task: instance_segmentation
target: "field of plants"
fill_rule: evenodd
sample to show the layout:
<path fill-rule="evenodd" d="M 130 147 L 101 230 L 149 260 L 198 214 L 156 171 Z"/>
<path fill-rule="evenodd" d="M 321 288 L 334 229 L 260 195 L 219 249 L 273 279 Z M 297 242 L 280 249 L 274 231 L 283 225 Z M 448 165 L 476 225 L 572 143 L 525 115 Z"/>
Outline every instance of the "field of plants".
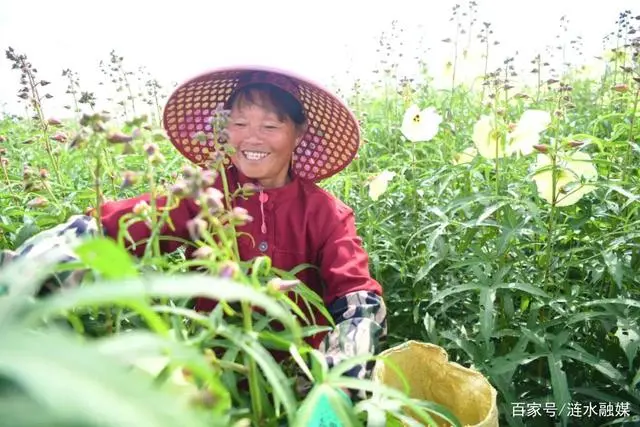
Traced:
<path fill-rule="evenodd" d="M 357 84 L 343 96 L 362 124 L 362 144 L 357 159 L 344 171 L 321 185 L 355 209 L 359 233 L 370 256 L 372 275 L 383 285 L 389 312 L 389 347 L 413 339 L 446 348 L 451 360 L 480 371 L 496 389 L 501 426 L 640 425 L 640 16 L 624 10 L 605 41 L 601 61 L 607 66 L 597 78 L 585 74 L 581 66 L 562 63 L 562 53 L 577 44 L 565 33 L 546 57 L 506 58 L 499 68 L 487 68 L 471 87 L 455 79 L 463 73 L 467 39 L 480 44 L 488 62 L 496 39 L 490 24 L 473 21 L 473 3 L 453 9 L 453 19 L 466 22 L 447 42 L 452 48 L 450 89 L 434 88 L 426 64 L 420 80 L 398 75 L 392 31 L 381 40 L 380 80 L 372 90 Z M 0 272 L 0 426 L 123 426 L 306 425 L 316 405 L 326 396 L 345 425 L 409 425 L 407 408 L 425 426 L 437 415 L 459 426 L 450 410 L 370 381 L 356 381 L 343 375 L 358 359 L 329 370 L 301 339 L 315 329 L 295 321 L 293 301 L 279 288 L 296 274 L 272 268 L 267 258 L 241 263 L 234 249 L 236 215 L 223 210 L 198 259 L 186 259 L 183 251 L 161 254 L 158 230 L 167 217 L 153 202 L 158 196 L 175 194 L 178 183 L 201 195 L 206 180 L 192 170 L 183 174 L 186 163 L 166 138 L 159 119 L 169 90 L 150 77 L 145 82 L 115 51 L 100 65 L 105 82 L 117 94 L 107 112 L 95 109 L 96 96 L 73 70 L 62 70 L 71 120 L 53 117 L 46 111 L 52 85 L 24 53 L 5 46 L 5 54 L 15 72 L 17 95 L 25 105 L 25 115 L 0 117 L 0 249 L 13 250 L 35 235 L 98 206 L 101 202 L 151 192 L 153 201 L 122 221 L 146 221 L 154 231 L 142 256 L 134 259 L 123 248 L 124 236 L 117 242 L 104 238 L 89 239 L 75 249 L 81 261 L 62 264 L 53 256 L 7 262 Z M 87 268 L 81 287 L 41 292 L 44 280 Z M 223 301 L 210 316 L 192 310 L 189 301 L 195 294 Z M 369 391 L 368 398 L 347 407 L 335 391 L 344 387 Z M 295 372 L 315 382 L 312 392 L 304 399 L 295 394 Z M 289 350 L 297 366 L 278 364 L 268 349 Z M 295 289 L 313 305 L 320 301 L 302 286 Z M 531 84 L 523 86 L 519 70 L 526 67 Z M 271 327 L 274 318 L 284 327 Z"/>

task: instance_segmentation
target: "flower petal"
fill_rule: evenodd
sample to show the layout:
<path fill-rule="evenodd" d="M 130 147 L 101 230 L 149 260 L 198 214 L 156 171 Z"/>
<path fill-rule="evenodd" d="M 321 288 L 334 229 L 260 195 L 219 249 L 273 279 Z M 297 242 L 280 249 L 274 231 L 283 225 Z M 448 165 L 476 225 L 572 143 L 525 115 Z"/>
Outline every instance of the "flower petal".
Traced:
<path fill-rule="evenodd" d="M 473 130 L 472 139 L 480 155 L 488 159 L 494 159 L 497 157 L 504 157 L 505 152 L 499 140 L 499 136 L 493 130 L 495 123 L 494 119 L 486 115 L 482 115 L 475 124 Z"/>
<path fill-rule="evenodd" d="M 452 163 L 455 165 L 465 164 L 469 163 L 476 157 L 478 153 L 476 147 L 470 146 L 461 152 L 457 153 L 453 156 Z"/>
<path fill-rule="evenodd" d="M 377 201 L 382 194 L 386 191 L 389 181 L 395 177 L 395 172 L 391 172 L 385 170 L 373 179 L 369 184 L 369 195 L 373 201 Z"/>
<path fill-rule="evenodd" d="M 404 136 L 411 142 L 428 141 L 434 138 L 438 131 L 442 120 L 442 118 L 434 107 L 429 107 L 421 111 L 419 109 L 416 105 L 412 105 L 405 113 L 401 129 Z"/>

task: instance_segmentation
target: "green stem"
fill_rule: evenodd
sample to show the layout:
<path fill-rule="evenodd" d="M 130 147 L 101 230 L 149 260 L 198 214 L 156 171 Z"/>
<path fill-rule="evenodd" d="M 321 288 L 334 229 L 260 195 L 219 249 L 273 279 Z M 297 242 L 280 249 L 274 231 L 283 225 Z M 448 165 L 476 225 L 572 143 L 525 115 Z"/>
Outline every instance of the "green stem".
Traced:
<path fill-rule="evenodd" d="M 148 172 L 149 176 L 150 196 L 150 206 L 152 214 L 151 215 L 152 229 L 157 230 L 158 225 L 157 212 L 157 199 L 156 192 L 155 173 L 153 164 L 149 163 L 149 168 Z M 152 240 L 152 257 L 160 256 L 161 252 L 159 239 L 157 237 Z"/>
<path fill-rule="evenodd" d="M 95 170 L 94 185 L 96 196 L 96 209 L 97 219 L 98 235 L 102 235 L 103 233 L 102 221 L 101 220 L 102 216 L 100 179 L 101 169 L 101 156 L 98 149 L 96 150 L 97 154 L 95 158 L 96 162 Z"/>
<path fill-rule="evenodd" d="M 218 170 L 222 180 L 225 199 L 227 205 L 227 209 L 230 213 L 232 210 L 232 203 L 230 198 L 230 194 L 228 182 L 226 174 L 226 170 L 222 161 L 218 168 Z M 235 227 L 231 227 L 233 235 L 232 244 L 233 242 L 234 255 L 235 261 L 239 261 L 239 251 Z"/>
<path fill-rule="evenodd" d="M 248 366 L 249 374 L 248 378 L 252 409 L 254 420 L 254 425 L 260 425 L 259 421 L 263 418 L 263 409 L 258 380 L 258 372 L 255 360 L 249 355 L 245 354 L 245 362 Z M 252 333 L 252 325 L 251 308 L 248 302 L 244 301 L 242 302 L 243 322 L 244 329 L 247 334 Z"/>
<path fill-rule="evenodd" d="M 546 251 L 547 263 L 545 275 L 545 293 L 552 286 L 554 282 L 553 278 L 552 259 L 554 244 L 554 238 L 556 214 L 557 195 L 557 180 L 558 176 L 557 169 L 558 141 L 560 136 L 559 127 L 555 123 L 555 133 L 554 142 L 551 154 L 552 191 L 552 198 L 551 209 L 547 226 L 547 249 Z M 558 106 L 561 104 L 558 101 Z"/>
<path fill-rule="evenodd" d="M 629 142 L 635 142 L 634 133 L 634 128 L 637 109 L 640 98 L 640 89 L 637 89 L 635 96 L 634 103 L 629 126 Z M 623 173 L 622 182 L 625 183 L 626 173 L 635 170 L 637 169 L 632 164 L 632 156 L 633 146 L 629 143 L 626 154 L 625 159 L 625 163 L 626 167 Z"/>

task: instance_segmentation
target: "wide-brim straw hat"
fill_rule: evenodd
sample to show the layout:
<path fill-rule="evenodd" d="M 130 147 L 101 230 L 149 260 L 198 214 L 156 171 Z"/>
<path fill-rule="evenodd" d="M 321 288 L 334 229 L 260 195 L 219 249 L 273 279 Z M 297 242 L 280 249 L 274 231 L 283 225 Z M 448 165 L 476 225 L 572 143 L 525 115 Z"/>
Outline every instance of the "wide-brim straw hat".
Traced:
<path fill-rule="evenodd" d="M 211 119 L 217 108 L 227 108 L 227 101 L 236 89 L 252 83 L 270 83 L 290 93 L 302 104 L 307 121 L 307 129 L 301 140 L 294 150 L 292 162 L 292 172 L 302 179 L 316 182 L 334 175 L 349 165 L 357 153 L 360 142 L 360 133 L 358 121 L 343 101 L 320 85 L 293 73 L 263 66 L 245 66 L 239 67 L 214 69 L 189 80 L 177 87 L 168 99 L 163 116 L 163 125 L 172 143 L 188 160 L 204 167 L 214 149 L 214 135 L 212 131 Z"/>

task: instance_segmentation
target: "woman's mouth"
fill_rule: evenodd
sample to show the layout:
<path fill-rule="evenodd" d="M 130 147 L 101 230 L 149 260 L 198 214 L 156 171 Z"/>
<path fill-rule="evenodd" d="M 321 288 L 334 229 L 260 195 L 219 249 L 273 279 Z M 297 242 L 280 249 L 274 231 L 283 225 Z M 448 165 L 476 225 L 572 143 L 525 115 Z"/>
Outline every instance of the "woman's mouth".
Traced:
<path fill-rule="evenodd" d="M 245 150 L 241 151 L 243 155 L 247 160 L 256 161 L 262 160 L 263 158 L 267 157 L 270 153 L 263 152 L 257 151 L 252 151 Z"/>

